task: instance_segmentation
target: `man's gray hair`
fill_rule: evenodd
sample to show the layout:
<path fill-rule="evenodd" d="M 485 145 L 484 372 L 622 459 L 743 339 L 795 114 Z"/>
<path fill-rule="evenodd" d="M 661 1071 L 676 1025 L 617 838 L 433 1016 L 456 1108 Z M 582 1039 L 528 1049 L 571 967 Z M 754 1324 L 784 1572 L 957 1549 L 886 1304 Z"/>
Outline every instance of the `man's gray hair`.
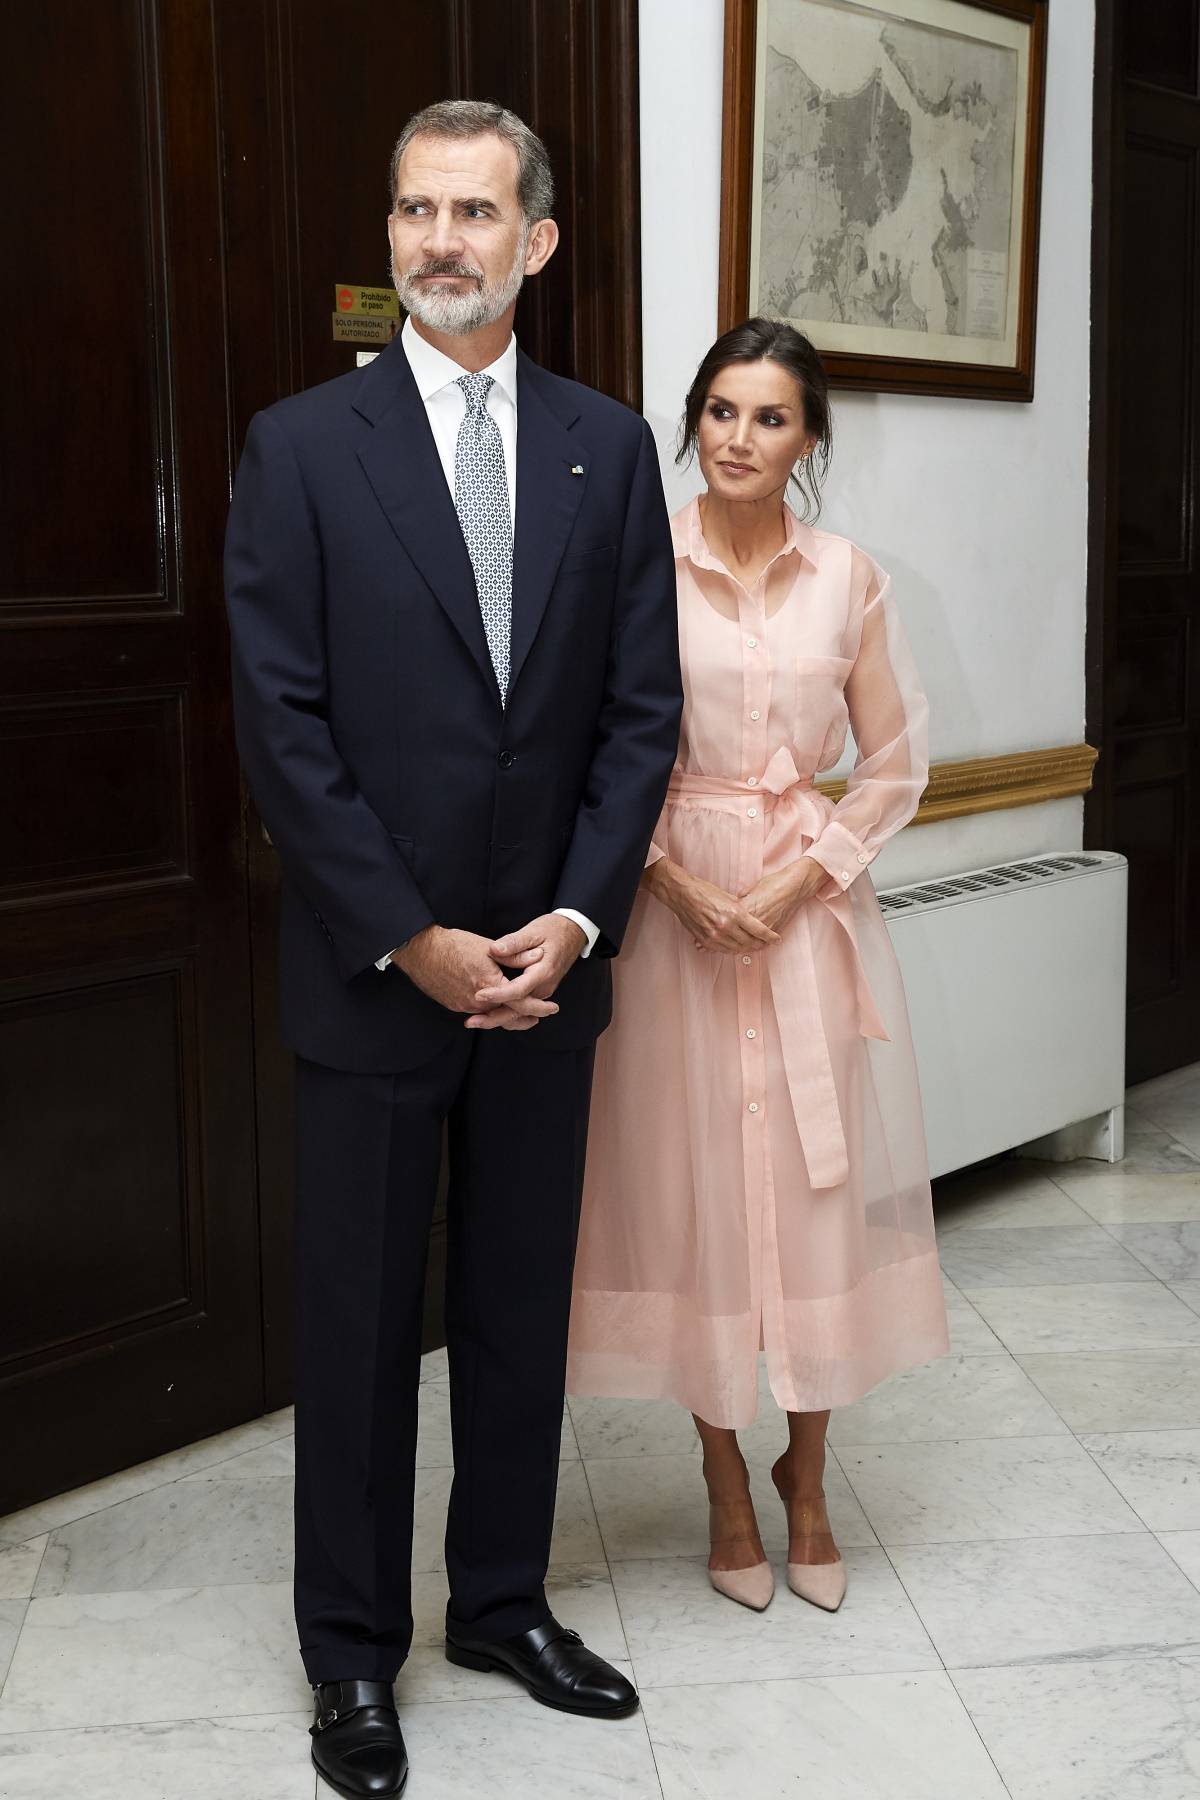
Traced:
<path fill-rule="evenodd" d="M 390 167 L 390 203 L 394 209 L 400 160 L 412 141 L 419 135 L 463 140 L 493 133 L 514 147 L 518 160 L 517 195 L 527 226 L 552 217 L 555 195 L 552 167 L 544 143 L 516 113 L 495 103 L 466 100 L 452 100 L 435 103 L 411 116 L 393 149 Z"/>

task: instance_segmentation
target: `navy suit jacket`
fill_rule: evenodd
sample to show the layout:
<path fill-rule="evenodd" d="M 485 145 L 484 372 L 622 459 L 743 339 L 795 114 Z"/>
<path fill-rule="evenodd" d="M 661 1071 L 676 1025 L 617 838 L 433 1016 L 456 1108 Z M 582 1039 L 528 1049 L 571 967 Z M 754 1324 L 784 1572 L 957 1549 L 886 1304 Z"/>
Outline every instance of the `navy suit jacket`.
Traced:
<path fill-rule="evenodd" d="M 397 1073 L 432 1057 L 465 1026 L 392 967 L 381 973 L 374 961 L 433 922 L 497 937 L 562 904 L 588 915 L 602 934 L 592 956 L 576 963 L 556 994 L 561 1012 L 521 1037 L 532 1049 L 581 1049 L 605 1027 L 611 1014 L 611 958 L 619 948 L 677 748 L 681 703 L 673 551 L 654 443 L 646 423 L 615 401 L 518 358 L 517 498 L 510 687 L 504 708 L 491 666 L 469 557 L 420 396 L 399 337 L 368 367 L 279 402 L 252 419 L 233 492 L 225 559 L 238 746 L 251 791 L 282 861 L 281 1004 L 285 1042 L 308 1059 L 349 1071 Z"/>

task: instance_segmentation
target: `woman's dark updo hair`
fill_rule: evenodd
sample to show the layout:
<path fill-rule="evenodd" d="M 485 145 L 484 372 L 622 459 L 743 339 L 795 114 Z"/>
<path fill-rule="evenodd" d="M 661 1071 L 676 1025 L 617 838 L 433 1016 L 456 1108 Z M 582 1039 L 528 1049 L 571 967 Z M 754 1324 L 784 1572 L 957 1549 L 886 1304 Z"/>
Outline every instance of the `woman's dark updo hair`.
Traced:
<path fill-rule="evenodd" d="M 816 518 L 820 510 L 820 485 L 826 475 L 832 452 L 832 421 L 827 377 L 817 350 L 806 336 L 786 323 L 755 316 L 725 333 L 713 344 L 701 364 L 687 396 L 676 461 L 682 465 L 696 453 L 702 415 L 712 386 L 720 371 L 732 364 L 769 360 L 778 364 L 795 379 L 801 390 L 806 430 L 816 440 L 809 456 L 797 464 L 792 477 L 803 497 L 802 519 Z"/>

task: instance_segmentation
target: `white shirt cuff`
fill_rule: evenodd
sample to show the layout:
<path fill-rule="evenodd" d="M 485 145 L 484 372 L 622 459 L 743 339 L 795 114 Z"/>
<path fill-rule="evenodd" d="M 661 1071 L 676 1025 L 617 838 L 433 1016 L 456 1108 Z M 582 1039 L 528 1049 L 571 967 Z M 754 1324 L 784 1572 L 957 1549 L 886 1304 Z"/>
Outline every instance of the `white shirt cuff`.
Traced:
<path fill-rule="evenodd" d="M 589 957 L 599 937 L 599 928 L 583 914 L 565 907 L 554 908 L 556 914 L 569 918 L 583 930 L 587 941 L 581 955 L 583 959 Z"/>
<path fill-rule="evenodd" d="M 391 962 L 391 957 L 395 954 L 394 950 L 376 961 L 375 965 L 378 970 L 385 973 Z"/>

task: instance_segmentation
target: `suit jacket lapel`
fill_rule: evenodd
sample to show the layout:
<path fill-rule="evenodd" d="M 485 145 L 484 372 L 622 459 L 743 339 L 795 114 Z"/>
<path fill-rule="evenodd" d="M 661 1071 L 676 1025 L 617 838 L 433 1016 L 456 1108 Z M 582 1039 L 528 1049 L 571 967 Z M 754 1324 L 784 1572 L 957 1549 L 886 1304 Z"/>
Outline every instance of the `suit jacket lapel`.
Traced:
<path fill-rule="evenodd" d="M 514 549 L 514 580 L 509 697 L 540 627 L 562 556 L 572 530 L 586 486 L 590 455 L 570 428 L 578 417 L 578 410 L 562 388 L 523 353 L 518 356 L 517 501 Z M 571 472 L 581 466 L 582 476 Z"/>
<path fill-rule="evenodd" d="M 369 443 L 358 453 L 363 470 L 400 542 L 471 653 L 498 705 L 499 692 L 487 645 L 472 566 L 426 413 L 399 337 L 367 368 L 353 405 L 374 427 Z"/>

